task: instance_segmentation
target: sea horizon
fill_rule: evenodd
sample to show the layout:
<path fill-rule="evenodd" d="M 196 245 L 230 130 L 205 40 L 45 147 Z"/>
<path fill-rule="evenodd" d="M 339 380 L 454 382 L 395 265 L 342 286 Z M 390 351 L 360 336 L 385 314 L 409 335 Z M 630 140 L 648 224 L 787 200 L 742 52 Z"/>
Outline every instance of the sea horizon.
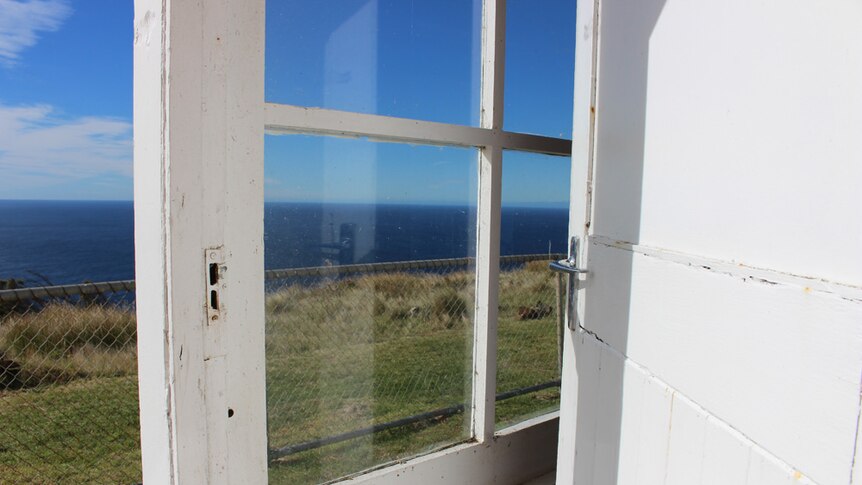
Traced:
<path fill-rule="evenodd" d="M 467 257 L 475 254 L 476 206 L 463 204 L 324 202 L 266 201 L 264 205 L 265 269 L 278 269 L 341 264 L 386 262 Z M 0 280 L 13 279 L 23 280 L 26 286 L 74 284 L 86 281 L 110 281 L 134 279 L 134 221 L 133 200 L 82 200 L 0 199 Z M 507 205 L 501 209 L 501 255 L 558 253 L 565 251 L 568 217 L 568 209 L 545 204 L 535 206 Z"/>
<path fill-rule="evenodd" d="M 269 200 L 265 199 L 263 204 L 311 204 L 315 205 L 322 204 L 363 205 L 430 206 L 443 207 L 466 207 L 475 208 L 478 204 L 468 204 L 444 201 L 410 202 L 386 201 L 342 201 L 328 200 L 324 201 L 310 200 Z M 0 198 L 0 203 L 28 202 L 39 203 L 126 203 L 134 204 L 134 200 L 130 199 L 46 199 L 42 198 L 26 199 L 12 199 Z M 516 208 L 538 208 L 561 209 L 568 208 L 568 201 L 556 201 L 552 202 L 540 201 L 532 201 L 509 203 L 504 202 L 501 207 Z"/>

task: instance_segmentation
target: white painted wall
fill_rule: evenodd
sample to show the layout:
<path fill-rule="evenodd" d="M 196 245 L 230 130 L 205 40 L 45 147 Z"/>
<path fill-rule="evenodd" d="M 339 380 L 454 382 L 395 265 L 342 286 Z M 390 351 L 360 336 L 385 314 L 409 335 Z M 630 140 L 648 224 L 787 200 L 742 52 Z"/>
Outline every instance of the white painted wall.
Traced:
<path fill-rule="evenodd" d="M 862 1 L 840 0 L 815 3 L 802 1 L 598 0 L 597 83 L 594 101 L 576 95 L 573 187 L 592 184 L 590 220 L 573 214 L 573 234 L 588 226 L 587 266 L 592 272 L 579 291 L 581 329 L 569 336 L 560 435 L 575 435 L 577 452 L 572 470 L 561 464 L 557 483 L 600 484 L 862 484 L 862 473 L 855 470 L 862 370 L 862 33 Z M 580 58 L 577 79 L 588 79 L 589 61 Z M 588 39 L 590 18 L 579 14 L 579 31 Z M 589 106 L 596 108 L 592 138 L 589 131 Z M 561 462 L 571 445 L 562 437 Z"/>
<path fill-rule="evenodd" d="M 862 4 L 854 0 L 835 0 L 813 4 L 804 0 L 776 1 L 602 0 L 601 52 L 597 152 L 603 163 L 596 164 L 596 182 L 620 192 L 595 199 L 595 233 L 617 239 L 862 286 L 862 230 L 858 190 L 862 177 L 862 72 Z"/>

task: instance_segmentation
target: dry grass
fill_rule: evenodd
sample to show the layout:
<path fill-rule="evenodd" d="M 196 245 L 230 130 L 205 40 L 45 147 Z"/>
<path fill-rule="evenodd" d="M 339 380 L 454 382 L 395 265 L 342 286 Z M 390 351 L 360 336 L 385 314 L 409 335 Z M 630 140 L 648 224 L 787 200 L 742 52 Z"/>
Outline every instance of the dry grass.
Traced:
<path fill-rule="evenodd" d="M 266 295 L 266 345 L 269 439 L 274 448 L 469 401 L 471 369 L 474 274 L 467 270 L 440 275 L 417 273 L 377 274 L 288 285 Z M 105 472 L 126 466 L 132 477 L 137 471 L 137 443 L 125 437 L 137 429 L 135 374 L 135 323 L 133 313 L 122 307 L 55 304 L 28 315 L 7 315 L 0 323 L 0 359 L 13 360 L 20 368 L 20 378 L 27 382 L 25 391 L 0 391 L 0 416 L 6 421 L 4 440 L 28 445 L 12 453 L 0 453 L 0 467 L 14 467 L 17 483 L 37 483 L 41 480 L 81 483 L 91 479 L 94 468 Z M 500 274 L 498 392 L 557 379 L 555 315 L 527 321 L 517 320 L 519 306 L 554 305 L 554 281 L 542 261 Z M 460 415 L 410 426 L 295 455 L 280 461 L 271 468 L 271 483 L 301 483 L 332 479 L 373 465 L 413 455 L 469 436 L 468 416 Z M 115 448 L 96 446 L 100 454 L 119 456 L 112 464 L 93 461 L 75 463 L 75 453 L 39 455 L 40 448 L 65 449 L 72 443 L 90 443 L 93 420 L 124 431 Z M 555 390 L 548 390 L 499 403 L 498 422 L 507 423 L 553 408 L 559 398 Z M 47 426 L 42 434 L 34 433 L 34 423 L 63 422 L 64 435 Z"/>
<path fill-rule="evenodd" d="M 294 444 L 469 401 L 470 391 L 474 279 L 473 272 L 460 271 L 447 274 L 399 273 L 360 276 L 337 282 L 287 286 L 267 296 L 267 372 L 269 436 L 271 447 Z M 498 392 L 507 391 L 557 379 L 556 316 L 551 312 L 525 322 L 518 317 L 519 306 L 555 307 L 554 280 L 545 262 L 539 262 L 501 273 L 499 328 Z M 440 445 L 455 443 L 468 437 L 467 416 L 462 414 L 418 427 L 409 427 L 303 453 L 281 460 L 271 470 L 271 483 L 303 483 L 329 480 L 384 462 L 412 456 Z M 501 425 L 552 410 L 558 401 L 558 390 L 551 389 L 499 403 L 497 420 Z"/>
<path fill-rule="evenodd" d="M 113 306 L 100 306 L 82 307 L 64 303 L 49 305 L 37 312 L 7 315 L 0 324 L 0 358 L 16 365 L 17 375 L 12 379 L 7 375 L 8 387 L 30 387 L 67 382 L 77 378 L 131 375 L 136 371 L 136 328 L 135 315 L 130 309 Z"/>
<path fill-rule="evenodd" d="M 136 331 L 134 314 L 129 308 L 91 303 L 89 307 L 60 303 L 51 304 L 26 314 L 7 314 L 0 322 L 0 372 L 0 408 L 0 483 L 138 483 L 141 477 L 140 462 L 136 365 Z"/>

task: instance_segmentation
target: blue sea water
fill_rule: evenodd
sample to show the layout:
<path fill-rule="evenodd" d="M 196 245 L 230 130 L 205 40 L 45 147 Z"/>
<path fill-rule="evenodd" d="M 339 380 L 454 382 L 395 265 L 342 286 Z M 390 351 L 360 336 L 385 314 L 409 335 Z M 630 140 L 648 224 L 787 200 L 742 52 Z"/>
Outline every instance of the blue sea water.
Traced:
<path fill-rule="evenodd" d="M 30 285 L 78 283 L 85 280 L 104 281 L 132 279 L 134 274 L 134 234 L 133 208 L 131 202 L 35 201 L 0 201 L 0 279 L 15 278 L 24 280 Z"/>
<path fill-rule="evenodd" d="M 340 264 L 465 257 L 475 254 L 475 207 L 291 203 L 266 203 L 265 208 L 265 267 L 271 269 Z M 134 279 L 134 240 L 133 207 L 131 202 L 37 201 L 0 201 L 0 279 L 12 278 L 23 279 L 30 285 L 78 283 L 84 281 L 107 281 Z M 501 255 L 564 252 L 567 227 L 567 210 L 558 208 L 533 208 L 503 207 L 501 224 Z"/>

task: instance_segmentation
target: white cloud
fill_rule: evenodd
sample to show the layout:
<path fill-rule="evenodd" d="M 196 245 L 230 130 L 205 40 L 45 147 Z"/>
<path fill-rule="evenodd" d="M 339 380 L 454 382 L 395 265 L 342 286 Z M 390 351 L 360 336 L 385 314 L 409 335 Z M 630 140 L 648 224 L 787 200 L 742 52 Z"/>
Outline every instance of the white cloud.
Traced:
<path fill-rule="evenodd" d="M 40 190 L 53 185 L 88 179 L 107 177 L 131 178 L 132 166 L 132 124 L 126 121 L 103 117 L 88 117 L 70 118 L 57 115 L 51 106 L 44 105 L 11 107 L 0 104 L 0 199 L 4 192 L 27 187 Z"/>
<path fill-rule="evenodd" d="M 36 44 L 40 32 L 56 31 L 72 11 L 66 0 L 0 0 L 0 64 L 11 65 L 18 61 L 21 51 Z"/>

